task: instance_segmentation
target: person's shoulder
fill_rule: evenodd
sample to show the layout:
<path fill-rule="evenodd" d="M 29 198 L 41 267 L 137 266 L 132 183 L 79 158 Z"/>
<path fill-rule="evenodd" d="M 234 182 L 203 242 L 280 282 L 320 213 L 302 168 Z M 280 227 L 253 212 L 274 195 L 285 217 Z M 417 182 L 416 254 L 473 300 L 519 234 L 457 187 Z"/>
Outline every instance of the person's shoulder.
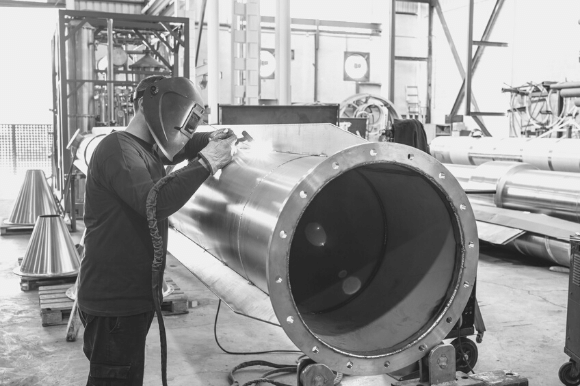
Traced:
<path fill-rule="evenodd" d="M 129 153 L 135 152 L 135 147 L 131 140 L 127 138 L 128 136 L 122 132 L 112 132 L 105 137 L 99 144 L 93 156 L 98 163 L 106 162 L 110 162 L 114 160 L 124 161 L 124 159 L 127 155 Z"/>
<path fill-rule="evenodd" d="M 135 149 L 136 147 L 135 141 L 128 135 L 123 132 L 116 131 L 109 134 L 102 140 L 99 146 L 103 145 L 102 146 L 106 156 L 114 155 L 124 151 L 130 151 Z"/>

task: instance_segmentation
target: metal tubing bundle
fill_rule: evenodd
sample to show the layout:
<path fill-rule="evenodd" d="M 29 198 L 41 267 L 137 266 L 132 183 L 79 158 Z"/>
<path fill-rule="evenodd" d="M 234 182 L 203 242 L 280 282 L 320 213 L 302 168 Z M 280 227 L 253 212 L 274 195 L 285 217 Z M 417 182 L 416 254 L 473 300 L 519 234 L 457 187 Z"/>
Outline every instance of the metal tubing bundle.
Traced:
<path fill-rule="evenodd" d="M 522 163 L 497 161 L 485 163 L 479 166 L 453 165 L 446 165 L 449 170 L 458 180 L 466 190 L 474 189 L 479 190 L 495 190 L 495 195 L 470 195 L 470 200 L 473 205 L 495 206 L 515 210 L 543 214 L 567 220 L 576 223 L 580 223 L 580 174 L 571 173 L 543 171 L 532 165 Z M 570 245 L 567 240 L 558 239 L 539 233 L 527 233 L 507 243 L 522 254 L 548 260 L 562 265 L 569 266 Z"/>
<path fill-rule="evenodd" d="M 544 214 L 580 223 L 580 174 L 575 173 L 555 172 L 542 171 L 533 165 L 513 162 L 489 162 L 476 167 L 460 165 L 446 165 L 453 175 L 468 189 L 496 189 L 495 195 L 491 196 L 476 195 L 477 203 L 487 203 L 498 207 Z"/>
<path fill-rule="evenodd" d="M 243 129 L 256 139 L 248 150 L 239 150 L 232 163 L 219 174 L 208 179 L 185 206 L 170 218 L 173 227 L 186 236 L 176 252 L 171 236 L 168 249 L 188 267 L 188 260 L 201 261 L 194 253 L 197 244 L 227 266 L 244 280 L 229 292 L 247 300 L 250 291 L 268 294 L 277 321 L 297 347 L 314 360 L 346 374 L 369 375 L 393 372 L 417 361 L 443 340 L 460 318 L 474 284 L 478 257 L 478 241 L 474 218 L 468 199 L 458 183 L 441 164 L 421 151 L 403 145 L 388 143 L 370 143 L 330 125 L 231 126 L 238 135 Z M 220 280 L 211 267 L 213 282 L 204 282 L 221 297 L 214 284 Z M 205 277 L 201 267 L 193 271 L 199 279 Z M 255 301 L 247 307 L 256 310 Z"/>
<path fill-rule="evenodd" d="M 465 165 L 478 165 L 491 161 L 506 161 L 523 162 L 533 165 L 541 170 L 545 170 L 580 173 L 580 139 L 554 138 L 531 139 L 527 138 L 500 138 L 484 137 L 480 138 L 470 137 L 438 137 L 433 140 L 430 145 L 431 154 L 442 163 Z"/>

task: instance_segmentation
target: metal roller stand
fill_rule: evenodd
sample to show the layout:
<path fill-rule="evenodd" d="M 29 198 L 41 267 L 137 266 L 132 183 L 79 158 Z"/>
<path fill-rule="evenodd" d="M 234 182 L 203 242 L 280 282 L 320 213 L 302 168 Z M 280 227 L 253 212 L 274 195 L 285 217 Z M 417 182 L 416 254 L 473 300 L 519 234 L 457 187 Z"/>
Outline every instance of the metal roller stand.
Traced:
<path fill-rule="evenodd" d="M 567 386 L 573 386 L 580 385 L 580 235 L 570 237 L 571 245 L 571 263 L 569 279 L 569 288 L 568 307 L 565 345 L 564 352 L 570 357 L 570 361 L 562 365 L 558 373 L 560 381 Z"/>

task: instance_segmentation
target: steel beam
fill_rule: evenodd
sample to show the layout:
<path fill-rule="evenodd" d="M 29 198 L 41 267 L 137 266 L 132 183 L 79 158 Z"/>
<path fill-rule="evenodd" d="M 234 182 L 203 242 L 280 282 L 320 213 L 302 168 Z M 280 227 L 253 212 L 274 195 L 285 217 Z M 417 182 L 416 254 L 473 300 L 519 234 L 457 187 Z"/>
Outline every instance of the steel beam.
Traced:
<path fill-rule="evenodd" d="M 199 58 L 199 54 L 201 43 L 202 34 L 206 8 L 207 2 L 207 0 L 204 0 L 202 4 L 202 11 L 199 26 L 198 38 L 197 40 L 196 49 L 195 64 L 197 68 L 197 66 Z"/>
<path fill-rule="evenodd" d="M 155 31 L 153 31 L 153 33 L 167 48 L 171 51 L 175 50 L 174 49 L 174 47 L 159 33 Z"/>
<path fill-rule="evenodd" d="M 482 41 L 473 41 L 473 45 L 481 46 L 500 47 L 508 47 L 508 44 L 504 42 L 500 42 Z"/>
<path fill-rule="evenodd" d="M 35 8 L 66 8 L 66 3 L 62 0 L 46 0 L 48 1 L 43 3 L 41 2 L 26 1 L 10 0 L 0 0 L 0 7 L 12 7 Z"/>
<path fill-rule="evenodd" d="M 152 44 L 150 44 L 142 33 L 136 29 L 134 31 L 137 36 L 142 39 L 143 43 L 144 44 L 152 51 L 154 52 L 163 63 L 166 66 L 173 72 L 173 67 L 159 52 Z"/>
<path fill-rule="evenodd" d="M 497 0 L 482 36 L 483 41 L 487 40 L 490 36 L 492 32 L 500 12 L 506 0 Z M 450 115 L 456 115 L 458 111 L 466 91 L 466 79 L 464 79 L 461 87 L 459 91 L 452 109 Z M 468 67 L 467 70 L 473 76 L 478 65 L 480 61 L 484 51 L 485 46 L 479 46 L 476 51 L 475 55 L 473 56 L 472 63 L 471 67 Z"/>
<path fill-rule="evenodd" d="M 419 57 L 401 56 L 395 56 L 395 60 L 404 61 L 411 61 L 426 62 L 430 59 L 427 57 Z"/>
<path fill-rule="evenodd" d="M 433 89 L 432 85 L 433 71 L 433 31 L 434 19 L 434 5 L 431 1 L 429 4 L 428 27 L 428 37 L 427 70 L 427 95 L 425 121 L 427 123 L 431 123 L 432 117 L 432 111 Z"/>
<path fill-rule="evenodd" d="M 449 29 L 440 4 L 438 0 L 434 0 L 434 6 L 437 13 L 443 29 L 445 35 L 450 48 L 458 70 L 462 78 L 465 79 L 466 74 L 460 57 Z M 478 117 L 477 118 L 473 117 L 474 120 L 478 125 L 482 131 L 486 136 L 491 136 L 484 123 L 482 119 Z M 472 102 L 476 110 L 480 110 L 474 97 L 472 94 Z"/>
<path fill-rule="evenodd" d="M 113 51 L 114 47 L 113 34 L 113 19 L 107 19 L 107 40 L 108 38 L 107 57 L 108 62 L 107 69 L 107 80 L 110 82 L 114 81 L 114 74 Z M 114 84 L 108 82 L 107 86 L 108 106 L 109 123 L 115 122 L 114 95 Z"/>
<path fill-rule="evenodd" d="M 390 69 L 389 92 L 389 100 L 394 103 L 395 85 L 395 58 L 396 40 L 395 36 L 396 28 L 396 0 L 392 0 L 391 17 L 390 44 Z"/>

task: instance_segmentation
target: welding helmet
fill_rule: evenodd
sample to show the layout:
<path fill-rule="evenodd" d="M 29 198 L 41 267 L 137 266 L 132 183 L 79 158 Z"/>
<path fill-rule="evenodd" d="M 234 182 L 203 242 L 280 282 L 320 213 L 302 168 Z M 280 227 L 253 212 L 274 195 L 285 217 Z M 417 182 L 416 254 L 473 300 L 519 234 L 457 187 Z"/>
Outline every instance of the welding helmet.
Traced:
<path fill-rule="evenodd" d="M 142 97 L 142 103 L 144 118 L 153 137 L 159 148 L 168 160 L 173 161 L 173 157 L 180 151 L 191 138 L 202 118 L 204 110 L 204 103 L 199 90 L 189 79 L 181 77 L 160 78 L 145 88 L 136 92 L 134 96 L 135 100 Z"/>

